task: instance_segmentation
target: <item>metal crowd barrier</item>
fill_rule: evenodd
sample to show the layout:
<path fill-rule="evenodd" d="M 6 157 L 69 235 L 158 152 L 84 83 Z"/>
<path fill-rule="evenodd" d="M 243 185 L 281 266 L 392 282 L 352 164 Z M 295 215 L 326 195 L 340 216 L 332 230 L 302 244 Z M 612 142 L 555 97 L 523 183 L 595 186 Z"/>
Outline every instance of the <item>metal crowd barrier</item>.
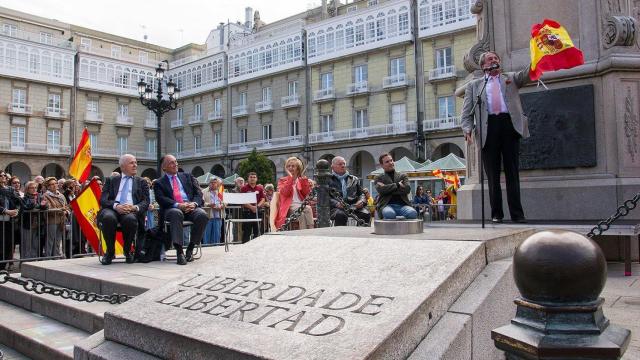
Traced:
<path fill-rule="evenodd" d="M 436 221 L 442 221 L 453 220 L 457 218 L 457 204 L 414 204 L 413 206 L 419 213 L 423 218 L 425 222 Z"/>

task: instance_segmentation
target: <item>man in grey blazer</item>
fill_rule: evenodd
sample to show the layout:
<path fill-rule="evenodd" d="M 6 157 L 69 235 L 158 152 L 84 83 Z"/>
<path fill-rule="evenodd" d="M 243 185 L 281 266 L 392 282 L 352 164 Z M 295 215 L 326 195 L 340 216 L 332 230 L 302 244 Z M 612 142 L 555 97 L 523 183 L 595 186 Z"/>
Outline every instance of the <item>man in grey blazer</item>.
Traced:
<path fill-rule="evenodd" d="M 466 88 L 463 106 L 461 124 L 467 143 L 473 142 L 472 131 L 476 131 L 476 141 L 478 136 L 474 123 L 474 118 L 479 119 L 482 127 L 482 136 L 479 140 L 482 146 L 482 159 L 488 179 L 489 194 L 491 209 L 492 222 L 501 223 L 504 216 L 502 205 L 500 178 L 501 161 L 504 168 L 507 190 L 507 200 L 511 217 L 514 222 L 522 223 L 526 222 L 520 198 L 519 171 L 519 139 L 529 137 L 528 122 L 527 116 L 523 114 L 522 106 L 518 89 L 529 81 L 529 66 L 518 72 L 502 73 L 500 69 L 500 58 L 495 52 L 485 52 L 480 57 L 480 65 L 485 73 L 485 78 L 476 79 L 469 83 Z M 487 78 L 487 86 L 481 97 L 481 108 L 476 107 L 474 115 L 471 111 L 482 88 Z"/>

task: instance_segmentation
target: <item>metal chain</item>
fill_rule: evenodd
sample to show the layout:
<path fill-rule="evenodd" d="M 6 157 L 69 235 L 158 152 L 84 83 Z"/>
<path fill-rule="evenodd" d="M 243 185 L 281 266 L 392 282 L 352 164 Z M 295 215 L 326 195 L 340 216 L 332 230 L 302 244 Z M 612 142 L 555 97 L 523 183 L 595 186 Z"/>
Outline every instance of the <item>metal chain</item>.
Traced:
<path fill-rule="evenodd" d="M 69 299 L 81 302 L 104 302 L 112 304 L 121 304 L 133 298 L 134 296 L 123 294 L 119 294 L 115 293 L 110 295 L 104 295 L 85 291 L 70 289 L 62 287 L 54 287 L 42 282 L 33 279 L 12 277 L 7 270 L 2 270 L 0 273 L 0 285 L 9 282 L 22 286 L 26 291 L 33 292 L 37 294 L 49 294 L 54 296 L 58 296 L 64 299 Z"/>
<path fill-rule="evenodd" d="M 355 210 L 352 209 L 351 206 L 344 201 L 341 194 L 334 188 L 328 187 L 329 193 L 332 198 L 337 201 L 342 205 L 342 209 L 346 215 L 353 219 L 357 222 L 357 226 L 367 226 L 364 220 L 360 218 L 355 214 Z"/>
<path fill-rule="evenodd" d="M 286 231 L 290 230 L 291 223 L 299 218 L 302 214 L 305 208 L 317 194 L 317 188 L 313 188 L 311 192 L 306 196 L 302 203 L 286 220 L 284 224 L 280 227 L 279 231 Z"/>
<path fill-rule="evenodd" d="M 591 238 L 595 236 L 598 236 L 605 232 L 609 229 L 611 224 L 620 218 L 625 216 L 631 211 L 635 209 L 637 205 L 640 200 L 640 191 L 631 199 L 625 201 L 622 205 L 618 207 L 615 214 L 604 220 L 599 222 L 596 226 L 591 229 L 587 235 L 587 237 Z"/>

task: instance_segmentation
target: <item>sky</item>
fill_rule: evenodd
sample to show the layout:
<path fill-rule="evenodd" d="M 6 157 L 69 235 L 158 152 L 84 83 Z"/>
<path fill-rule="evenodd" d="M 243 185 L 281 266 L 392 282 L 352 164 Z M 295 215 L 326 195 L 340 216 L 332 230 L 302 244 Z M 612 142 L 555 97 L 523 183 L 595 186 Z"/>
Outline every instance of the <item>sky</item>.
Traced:
<path fill-rule="evenodd" d="M 0 6 L 56 20 L 142 41 L 147 33 L 149 43 L 172 48 L 177 48 L 189 43 L 203 44 L 211 30 L 221 22 L 244 21 L 244 10 L 247 5 L 260 12 L 261 20 L 267 24 L 304 11 L 320 4 L 320 0 L 280 0 L 276 1 L 240 0 L 211 0 L 207 1 L 187 0 L 170 1 L 120 0 L 99 1 L 95 0 L 0 0 Z"/>

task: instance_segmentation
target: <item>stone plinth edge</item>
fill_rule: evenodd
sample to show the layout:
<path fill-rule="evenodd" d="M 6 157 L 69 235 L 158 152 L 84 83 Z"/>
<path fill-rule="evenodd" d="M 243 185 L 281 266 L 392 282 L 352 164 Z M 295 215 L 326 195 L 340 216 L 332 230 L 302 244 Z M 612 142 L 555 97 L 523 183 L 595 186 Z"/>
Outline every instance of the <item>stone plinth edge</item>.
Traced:
<path fill-rule="evenodd" d="M 377 220 L 377 218 L 374 222 L 374 233 L 377 235 L 398 235 L 417 234 L 423 232 L 423 220 Z"/>

